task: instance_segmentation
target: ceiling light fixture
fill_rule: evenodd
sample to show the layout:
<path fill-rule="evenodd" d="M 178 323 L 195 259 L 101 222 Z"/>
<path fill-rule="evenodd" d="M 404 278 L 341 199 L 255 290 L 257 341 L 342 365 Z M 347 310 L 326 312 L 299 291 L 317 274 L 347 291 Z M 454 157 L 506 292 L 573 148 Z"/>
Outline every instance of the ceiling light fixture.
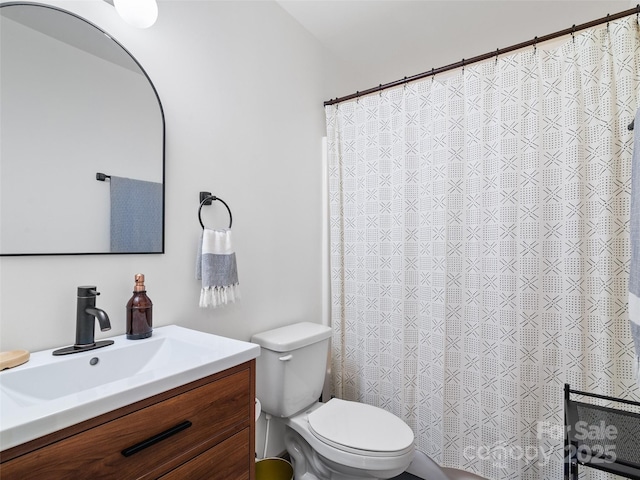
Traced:
<path fill-rule="evenodd" d="M 124 21 L 130 25 L 139 28 L 147 28 L 153 25 L 157 19 L 158 15 L 158 6 L 156 0 L 104 0 L 108 3 L 113 4 L 117 12 Z"/>

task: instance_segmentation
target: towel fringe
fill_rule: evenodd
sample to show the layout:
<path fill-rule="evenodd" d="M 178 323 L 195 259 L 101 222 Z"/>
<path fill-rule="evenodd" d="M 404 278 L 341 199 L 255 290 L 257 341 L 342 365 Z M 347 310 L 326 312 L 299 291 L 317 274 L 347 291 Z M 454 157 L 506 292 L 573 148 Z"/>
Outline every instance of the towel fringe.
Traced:
<path fill-rule="evenodd" d="M 203 308 L 211 307 L 215 307 L 229 303 L 235 303 L 236 300 L 240 300 L 240 293 L 239 284 L 233 284 L 235 285 L 223 286 L 218 286 L 202 288 L 201 293 L 199 306 Z"/>

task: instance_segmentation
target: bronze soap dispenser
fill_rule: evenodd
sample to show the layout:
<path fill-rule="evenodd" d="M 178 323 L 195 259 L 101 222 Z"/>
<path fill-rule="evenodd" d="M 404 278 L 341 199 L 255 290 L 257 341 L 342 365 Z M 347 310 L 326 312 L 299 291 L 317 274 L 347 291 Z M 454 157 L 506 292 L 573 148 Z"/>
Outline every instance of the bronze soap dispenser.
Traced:
<path fill-rule="evenodd" d="M 144 284 L 145 278 L 143 274 L 135 274 L 135 284 L 133 294 L 126 307 L 127 313 L 126 333 L 127 339 L 143 339 L 152 336 L 152 309 L 153 305 L 146 293 L 146 289 Z"/>

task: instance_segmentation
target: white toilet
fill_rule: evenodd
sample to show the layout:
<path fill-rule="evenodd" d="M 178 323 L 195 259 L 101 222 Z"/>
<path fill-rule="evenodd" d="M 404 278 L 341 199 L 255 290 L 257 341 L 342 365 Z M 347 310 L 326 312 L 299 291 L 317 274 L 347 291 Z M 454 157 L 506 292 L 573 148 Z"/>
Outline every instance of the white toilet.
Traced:
<path fill-rule="evenodd" d="M 373 480 L 391 478 L 406 470 L 412 460 L 414 451 L 414 436 L 412 430 L 399 418 L 380 408 L 356 402 L 332 399 L 326 403 L 319 402 L 324 382 L 331 329 L 319 324 L 302 322 L 254 335 L 251 341 L 262 346 L 261 355 L 257 358 L 256 391 L 264 412 L 283 419 L 286 425 L 285 446 L 294 464 L 295 480 Z"/>

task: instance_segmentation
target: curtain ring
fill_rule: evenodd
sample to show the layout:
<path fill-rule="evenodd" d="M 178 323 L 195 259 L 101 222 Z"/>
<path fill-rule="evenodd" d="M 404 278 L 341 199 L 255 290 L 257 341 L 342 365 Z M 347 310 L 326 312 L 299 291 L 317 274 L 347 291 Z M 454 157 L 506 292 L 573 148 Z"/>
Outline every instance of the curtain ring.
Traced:
<path fill-rule="evenodd" d="M 465 68 L 465 60 L 463 57 L 461 64 L 462 62 L 462 74 L 464 74 Z"/>
<path fill-rule="evenodd" d="M 610 14 L 607 14 L 607 33 L 609 33 L 609 28 L 610 24 L 609 17 L 610 19 Z"/>
<path fill-rule="evenodd" d="M 436 68 L 432 67 L 431 75 L 432 81 L 433 84 L 435 77 L 435 69 Z"/>
<path fill-rule="evenodd" d="M 537 52 L 537 42 L 538 38 L 536 35 L 534 38 L 534 56 Z"/>
<path fill-rule="evenodd" d="M 382 93 L 382 84 L 379 84 L 379 96 L 381 99 Z"/>
<path fill-rule="evenodd" d="M 572 27 L 572 31 L 571 34 L 573 43 L 575 43 L 575 33 L 576 27 L 575 23 Z"/>
<path fill-rule="evenodd" d="M 498 47 L 496 50 L 495 60 L 495 64 L 497 65 L 499 56 L 499 51 L 500 51 Z"/>

